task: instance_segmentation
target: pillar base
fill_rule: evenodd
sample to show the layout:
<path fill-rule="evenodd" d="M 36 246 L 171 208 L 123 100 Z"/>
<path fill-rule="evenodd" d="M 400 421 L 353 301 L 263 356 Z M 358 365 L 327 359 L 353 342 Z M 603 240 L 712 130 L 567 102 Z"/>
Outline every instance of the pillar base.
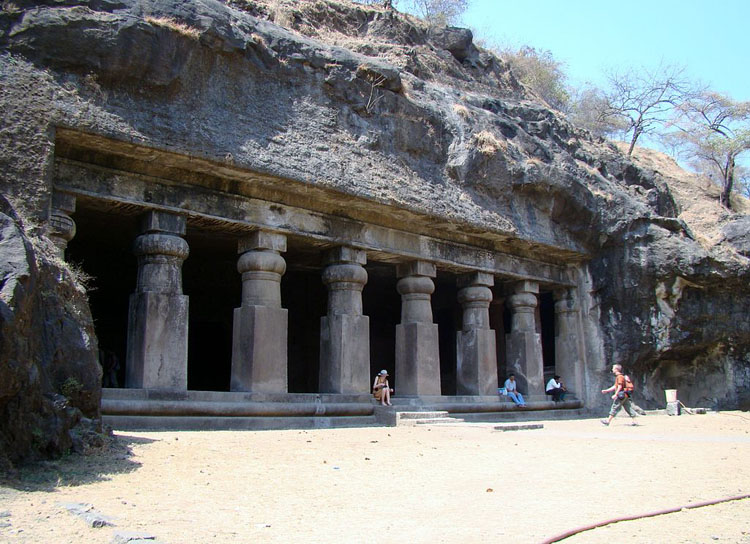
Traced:
<path fill-rule="evenodd" d="M 370 392 L 369 317 L 360 315 L 338 314 L 321 317 L 319 389 L 321 393 L 344 393 L 348 394 Z"/>
<path fill-rule="evenodd" d="M 396 325 L 396 334 L 395 387 L 398 395 L 441 395 L 438 324 L 413 322 Z"/>
<path fill-rule="evenodd" d="M 497 361 L 495 333 L 492 329 L 471 329 L 470 331 L 457 331 L 457 395 L 493 395 L 497 394 L 498 381 L 497 376 Z"/>
<path fill-rule="evenodd" d="M 288 310 L 263 306 L 243 306 L 234 310 L 232 359 L 230 391 L 277 393 L 286 393 L 288 389 L 287 362 L 287 338 Z"/>
<path fill-rule="evenodd" d="M 521 391 L 525 396 L 539 395 L 544 396 L 543 358 L 541 344 L 541 335 L 534 332 L 512 332 L 506 336 L 507 356 L 507 368 L 514 372 Z"/>
<path fill-rule="evenodd" d="M 157 389 L 176 391 L 187 391 L 187 381 L 188 296 L 147 292 L 132 294 L 130 298 L 126 372 L 126 388 Z"/>

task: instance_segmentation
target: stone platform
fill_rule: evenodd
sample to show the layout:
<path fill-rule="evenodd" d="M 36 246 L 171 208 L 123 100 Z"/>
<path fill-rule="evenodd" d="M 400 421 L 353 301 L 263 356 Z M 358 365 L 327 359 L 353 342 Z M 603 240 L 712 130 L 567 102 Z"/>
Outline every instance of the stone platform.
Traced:
<path fill-rule="evenodd" d="M 581 416 L 582 401 L 574 400 L 557 403 L 547 400 L 530 399 L 526 408 L 520 408 L 498 396 L 430 396 L 393 398 L 393 407 L 382 407 L 368 394 L 286 394 L 192 391 L 178 392 L 138 389 L 104 389 L 102 396 L 102 410 L 103 422 L 117 430 L 256 430 L 354 427 L 397 424 L 401 412 L 446 412 L 452 417 L 467 421 L 509 421 Z"/>

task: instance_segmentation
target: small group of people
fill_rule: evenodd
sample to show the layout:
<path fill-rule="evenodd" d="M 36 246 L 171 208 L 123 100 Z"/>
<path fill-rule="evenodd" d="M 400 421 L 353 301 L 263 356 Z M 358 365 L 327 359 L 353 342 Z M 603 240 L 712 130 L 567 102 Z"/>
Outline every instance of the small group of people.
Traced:
<path fill-rule="evenodd" d="M 504 383 L 504 393 L 518 406 L 525 407 L 526 405 L 523 395 L 518 389 L 517 383 L 515 378 L 515 374 L 511 373 Z M 559 402 L 563 400 L 567 391 L 561 380 L 561 376 L 556 375 L 547 382 L 545 389 L 545 393 L 551 396 L 555 402 Z"/>

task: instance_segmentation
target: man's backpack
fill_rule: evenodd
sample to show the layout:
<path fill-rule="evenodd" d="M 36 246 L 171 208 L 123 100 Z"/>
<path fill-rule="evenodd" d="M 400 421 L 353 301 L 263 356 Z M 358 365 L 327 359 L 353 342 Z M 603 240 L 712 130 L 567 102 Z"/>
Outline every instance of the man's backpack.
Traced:
<path fill-rule="evenodd" d="M 635 389 L 634 384 L 629 375 L 624 375 L 625 383 L 624 391 L 629 395 L 627 396 L 632 396 L 632 394 L 634 390 Z"/>

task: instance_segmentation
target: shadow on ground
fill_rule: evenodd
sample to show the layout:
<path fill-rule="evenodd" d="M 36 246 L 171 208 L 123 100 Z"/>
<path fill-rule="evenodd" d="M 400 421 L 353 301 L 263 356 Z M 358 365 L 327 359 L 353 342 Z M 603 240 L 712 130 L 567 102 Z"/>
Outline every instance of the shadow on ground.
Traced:
<path fill-rule="evenodd" d="M 0 487 L 6 487 L 21 491 L 40 491 L 51 492 L 60 487 L 78 486 L 108 480 L 113 475 L 133 472 L 141 467 L 141 463 L 133 460 L 132 445 L 147 444 L 157 441 L 153 439 L 119 434 L 109 438 L 104 446 L 90 450 L 84 454 L 72 453 L 55 460 L 40 461 L 21 466 L 9 476 L 0 475 Z"/>

